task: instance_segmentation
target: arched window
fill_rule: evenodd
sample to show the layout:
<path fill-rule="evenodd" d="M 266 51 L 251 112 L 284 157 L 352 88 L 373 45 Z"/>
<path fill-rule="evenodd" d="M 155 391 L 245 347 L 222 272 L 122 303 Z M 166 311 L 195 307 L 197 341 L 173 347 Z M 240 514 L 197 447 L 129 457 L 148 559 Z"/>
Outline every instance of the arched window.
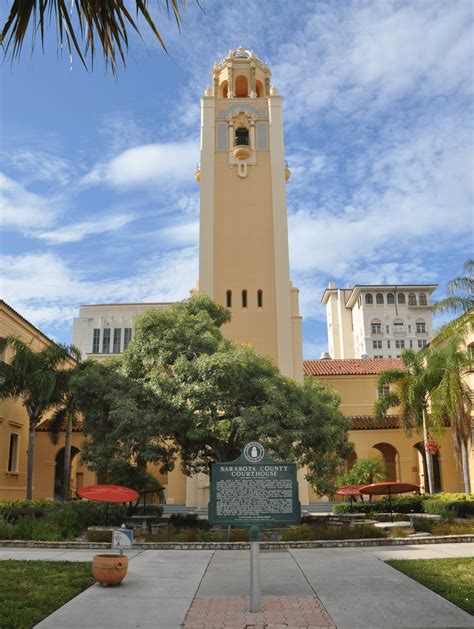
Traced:
<path fill-rule="evenodd" d="M 245 128 L 238 128 L 235 133 L 235 144 L 236 146 L 240 145 L 244 145 L 248 146 L 249 144 L 249 130 Z"/>
<path fill-rule="evenodd" d="M 371 333 L 374 334 L 381 334 L 382 332 L 381 323 L 378 319 L 374 319 L 371 323 Z"/>
<path fill-rule="evenodd" d="M 220 84 L 219 89 L 219 96 L 222 98 L 228 98 L 228 81 L 224 81 Z"/>
<path fill-rule="evenodd" d="M 422 334 L 426 333 L 426 324 L 424 320 L 422 319 L 417 319 L 416 322 L 416 333 L 418 334 Z"/>
<path fill-rule="evenodd" d="M 396 319 L 393 324 L 393 329 L 394 335 L 403 336 L 404 336 L 405 332 L 405 327 L 403 321 L 400 319 Z"/>
<path fill-rule="evenodd" d="M 261 82 L 262 81 L 257 80 L 256 83 L 256 89 L 257 97 L 259 98 L 263 97 L 263 86 Z"/>
<path fill-rule="evenodd" d="M 394 294 L 392 293 L 388 293 L 387 296 L 387 304 L 394 304 L 395 302 Z"/>
<path fill-rule="evenodd" d="M 365 296 L 365 303 L 368 304 L 373 304 L 373 298 L 372 294 L 368 293 Z"/>
<path fill-rule="evenodd" d="M 226 304 L 227 308 L 231 308 L 232 306 L 232 292 L 231 290 L 227 290 L 226 293 Z"/>
<path fill-rule="evenodd" d="M 419 304 L 422 305 L 427 305 L 427 298 L 425 293 L 420 293 L 419 296 Z"/>
<path fill-rule="evenodd" d="M 376 304 L 384 304 L 384 298 L 382 293 L 377 293 L 376 296 Z"/>
<path fill-rule="evenodd" d="M 243 290 L 242 291 L 242 308 L 247 308 L 247 290 L 245 289 Z"/>
<path fill-rule="evenodd" d="M 410 293 L 408 296 L 408 305 L 413 306 L 417 305 L 416 304 L 416 297 L 414 293 Z"/>
<path fill-rule="evenodd" d="M 257 292 L 257 303 L 259 308 L 262 308 L 263 306 L 263 292 L 260 288 Z"/>
<path fill-rule="evenodd" d="M 235 84 L 235 96 L 238 97 L 247 97 L 248 95 L 248 81 L 246 77 L 242 75 L 240 75 L 236 77 Z"/>
<path fill-rule="evenodd" d="M 406 302 L 404 293 L 398 293 L 397 299 L 399 304 L 405 304 Z"/>

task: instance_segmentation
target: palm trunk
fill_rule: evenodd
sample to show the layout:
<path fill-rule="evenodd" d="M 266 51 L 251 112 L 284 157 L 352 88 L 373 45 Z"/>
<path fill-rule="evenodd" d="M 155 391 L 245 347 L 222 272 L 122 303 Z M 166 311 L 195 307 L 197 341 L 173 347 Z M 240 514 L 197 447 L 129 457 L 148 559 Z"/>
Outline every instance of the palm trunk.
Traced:
<path fill-rule="evenodd" d="M 63 500 L 67 501 L 69 498 L 70 472 L 71 456 L 72 425 L 72 417 L 68 417 L 67 422 L 65 443 L 64 458 L 63 492 Z"/>
<path fill-rule="evenodd" d="M 33 473 L 35 450 L 35 431 L 37 423 L 34 419 L 30 419 L 29 428 L 29 437 L 27 459 L 27 483 L 26 500 L 32 500 L 33 496 Z"/>
<path fill-rule="evenodd" d="M 428 441 L 428 431 L 426 414 L 426 410 L 423 408 L 422 414 L 423 422 L 424 453 L 426 462 L 427 473 L 428 477 L 428 483 L 429 493 L 433 494 L 434 490 L 433 465 L 432 456 L 430 452 L 426 450 L 426 444 Z"/>
<path fill-rule="evenodd" d="M 461 455 L 463 475 L 464 485 L 464 491 L 468 496 L 471 492 L 468 455 L 466 442 L 463 439 L 461 442 Z"/>

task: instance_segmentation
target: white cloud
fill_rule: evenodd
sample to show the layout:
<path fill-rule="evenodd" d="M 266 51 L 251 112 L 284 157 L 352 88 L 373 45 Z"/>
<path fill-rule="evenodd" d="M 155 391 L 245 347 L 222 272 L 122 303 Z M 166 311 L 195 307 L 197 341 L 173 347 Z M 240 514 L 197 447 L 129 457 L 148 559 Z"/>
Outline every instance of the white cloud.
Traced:
<path fill-rule="evenodd" d="M 30 192 L 23 186 L 0 172 L 0 211 L 2 224 L 3 228 L 10 229 L 19 229 L 24 231 L 28 231 L 40 227 L 44 228 L 53 224 L 58 212 L 55 200 L 50 198 L 48 199 L 34 193 Z"/>
<path fill-rule="evenodd" d="M 168 243 L 174 246 L 182 246 L 197 245 L 199 238 L 199 220 L 185 223 L 181 223 L 166 227 L 159 231 L 159 237 Z"/>
<path fill-rule="evenodd" d="M 196 282 L 198 271 L 197 247 L 184 247 L 140 261 L 135 268 L 123 267 L 121 276 L 96 280 L 87 277 L 84 271 L 80 272 L 64 259 L 57 255 L 49 253 L 42 253 L 0 257 L 0 283 L 2 298 L 37 326 L 65 327 L 71 324 L 73 316 L 77 316 L 79 305 L 83 303 L 176 301 L 189 297 L 189 292 Z"/>
<path fill-rule="evenodd" d="M 60 186 L 64 186 L 70 182 L 77 167 L 74 167 L 70 161 L 47 152 L 34 150 L 27 148 L 21 148 L 21 149 L 4 152 L 3 159 L 14 169 L 26 177 L 28 184 L 39 181 L 56 184 Z"/>
<path fill-rule="evenodd" d="M 78 242 L 88 236 L 113 232 L 119 230 L 126 225 L 136 219 L 133 215 L 116 215 L 95 221 L 87 221 L 69 225 L 37 234 L 36 237 L 40 239 L 45 240 L 52 244 L 61 244 L 73 242 Z"/>
<path fill-rule="evenodd" d="M 150 186 L 186 182 L 192 183 L 197 161 L 199 160 L 199 147 L 195 142 L 185 141 L 163 144 L 158 143 L 139 146 L 126 150 L 106 164 L 99 165 L 88 174 L 82 181 L 85 186 L 102 182 L 117 188 L 123 188 L 141 186 Z"/>

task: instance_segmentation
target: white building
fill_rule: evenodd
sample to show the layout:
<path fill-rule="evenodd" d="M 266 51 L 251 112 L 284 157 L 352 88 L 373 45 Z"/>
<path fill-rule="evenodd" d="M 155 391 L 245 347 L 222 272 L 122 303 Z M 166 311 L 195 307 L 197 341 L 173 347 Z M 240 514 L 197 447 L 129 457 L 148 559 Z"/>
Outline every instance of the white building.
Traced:
<path fill-rule="evenodd" d="M 121 353 L 126 349 L 134 334 L 135 328 L 135 317 L 142 314 L 151 309 L 161 309 L 168 308 L 172 303 L 144 303 L 84 305 L 80 307 L 79 317 L 73 319 L 73 329 L 72 342 L 80 351 L 83 360 L 90 358 L 100 361 Z"/>
<path fill-rule="evenodd" d="M 326 305 L 329 352 L 331 358 L 398 358 L 404 349 L 420 350 L 433 338 L 433 333 L 431 295 L 438 285 L 357 285 L 349 289 L 338 289 L 333 281 L 323 294 L 322 303 Z"/>

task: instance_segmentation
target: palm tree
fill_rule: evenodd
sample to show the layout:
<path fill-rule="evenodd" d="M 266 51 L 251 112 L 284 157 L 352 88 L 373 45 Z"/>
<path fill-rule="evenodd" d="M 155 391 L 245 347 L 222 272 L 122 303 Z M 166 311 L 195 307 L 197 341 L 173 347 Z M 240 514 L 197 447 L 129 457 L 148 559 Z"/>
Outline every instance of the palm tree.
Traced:
<path fill-rule="evenodd" d="M 462 377 L 471 372 L 473 368 L 472 359 L 468 353 L 460 348 L 462 340 L 460 337 L 454 337 L 448 342 L 447 346 L 436 351 L 441 357 L 443 364 L 442 377 L 440 382 L 432 391 L 430 396 L 431 408 L 431 415 L 434 421 L 442 425 L 446 420 L 450 422 L 453 448 L 457 460 L 461 460 L 464 484 L 466 494 L 471 493 L 469 472 L 468 451 L 471 429 L 471 411 L 472 407 L 471 390 Z"/>
<path fill-rule="evenodd" d="M 63 500 L 69 500 L 69 494 L 70 474 L 72 435 L 73 429 L 79 427 L 81 416 L 71 391 L 67 389 L 59 406 L 53 412 L 49 426 L 50 437 L 53 444 L 57 444 L 59 440 L 59 434 L 65 426 L 66 437 L 65 435 L 64 458 L 63 485 Z M 70 371 L 72 376 L 73 370 Z"/>
<path fill-rule="evenodd" d="M 374 458 L 359 458 L 354 464 L 351 469 L 343 479 L 346 484 L 357 485 L 371 484 L 380 481 L 386 480 L 387 472 L 385 464 L 381 457 L 378 456 Z"/>
<path fill-rule="evenodd" d="M 447 297 L 434 303 L 434 310 L 440 312 L 452 312 L 456 314 L 461 314 L 466 313 L 474 309 L 474 259 L 468 259 L 463 266 L 465 275 L 461 277 L 457 277 L 451 280 L 447 286 Z"/>
<path fill-rule="evenodd" d="M 428 421 L 428 410 L 430 393 L 441 379 L 440 356 L 433 357 L 431 361 L 426 359 L 429 351 L 417 353 L 410 349 L 402 351 L 401 358 L 405 369 L 391 369 L 380 374 L 377 381 L 378 388 L 382 390 L 385 385 L 392 385 L 392 389 L 380 397 L 374 405 L 374 417 L 379 421 L 384 418 L 389 408 L 396 407 L 401 407 L 401 414 L 402 426 L 407 434 L 411 434 L 412 430 L 423 431 L 428 478 L 429 493 L 433 493 L 434 485 L 432 454 L 425 448 L 430 436 Z M 432 427 L 439 432 L 440 428 L 437 423 Z"/>
<path fill-rule="evenodd" d="M 58 404 L 63 393 L 63 378 L 64 370 L 71 359 L 69 348 L 53 343 L 41 350 L 36 352 L 28 344 L 13 336 L 8 336 L 0 339 L 0 353 L 8 346 L 14 351 L 14 355 L 10 363 L 0 362 L 0 399 L 12 398 L 21 398 L 29 419 L 29 430 L 27 472 L 27 500 L 32 498 L 36 427 L 41 421 L 46 411 Z"/>
<path fill-rule="evenodd" d="M 85 66 L 85 56 L 90 52 L 92 65 L 96 54 L 96 44 L 101 48 L 106 62 L 110 64 L 113 74 L 116 73 L 117 56 L 125 63 L 125 54 L 128 50 L 129 32 L 140 33 L 137 23 L 139 14 L 145 19 L 159 43 L 166 50 L 165 44 L 149 11 L 149 0 L 135 0 L 136 18 L 128 11 L 126 0 L 74 0 L 70 2 L 63 0 L 13 0 L 10 11 L 0 34 L 0 44 L 4 44 L 6 54 L 10 49 L 12 57 L 19 57 L 29 26 L 32 31 L 32 47 L 34 47 L 37 34 L 40 34 L 42 48 L 44 44 L 45 29 L 51 21 L 56 23 L 57 39 L 62 46 L 64 39 L 71 54 L 74 49 Z M 173 14 L 179 29 L 181 24 L 186 0 L 165 0 L 167 14 Z M 82 51 L 78 40 L 84 41 L 84 50 Z"/>

